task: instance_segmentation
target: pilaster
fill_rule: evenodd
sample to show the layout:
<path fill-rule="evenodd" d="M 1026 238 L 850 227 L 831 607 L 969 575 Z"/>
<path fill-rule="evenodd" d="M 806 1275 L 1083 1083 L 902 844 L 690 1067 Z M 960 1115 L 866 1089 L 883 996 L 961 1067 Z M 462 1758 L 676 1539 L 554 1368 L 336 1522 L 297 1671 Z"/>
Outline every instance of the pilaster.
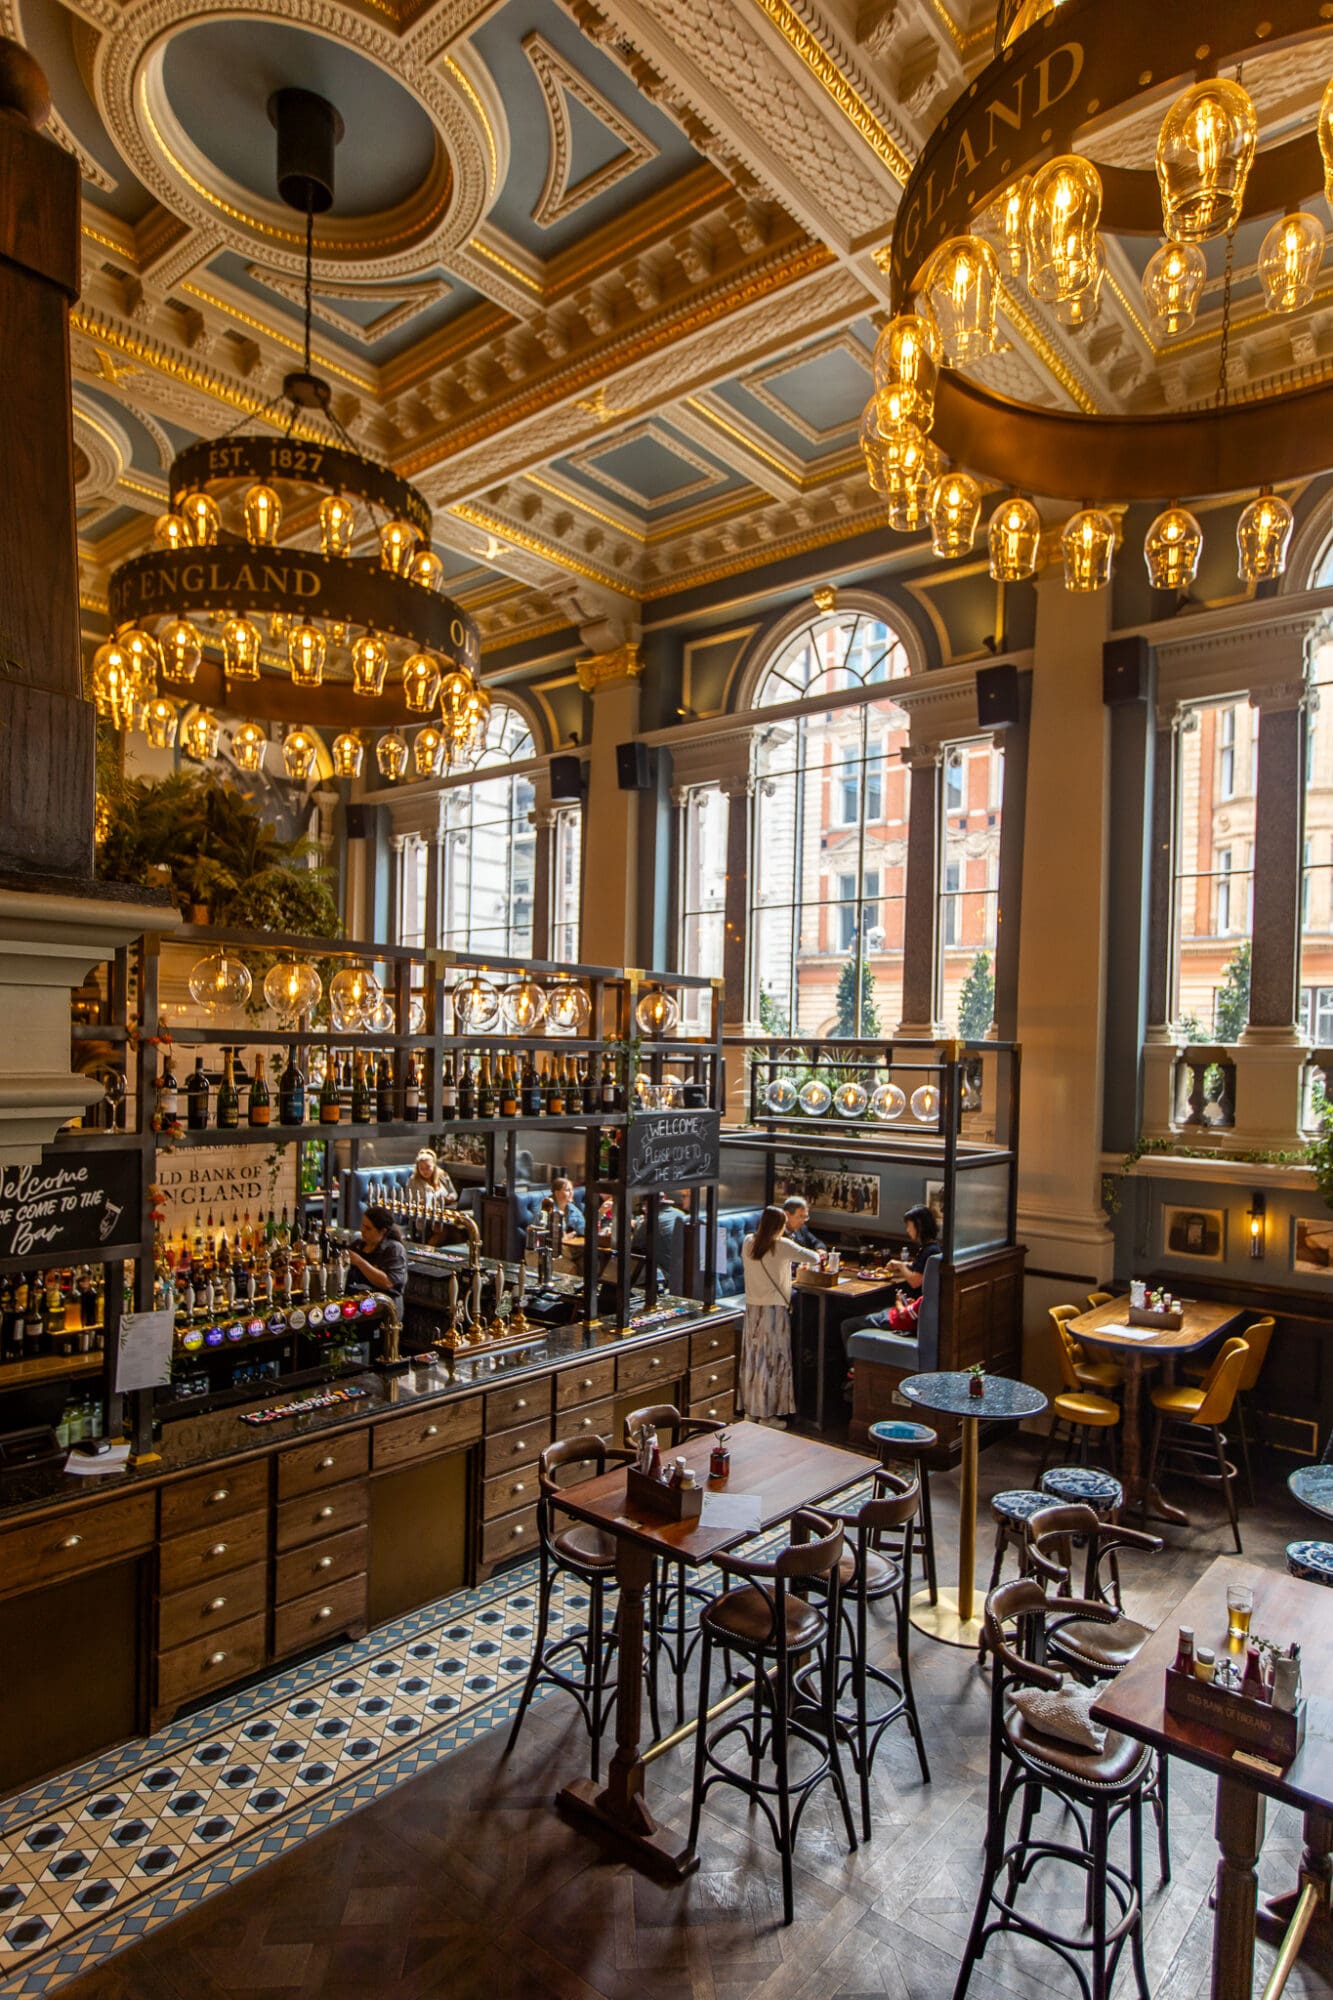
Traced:
<path fill-rule="evenodd" d="M 635 962 L 638 931 L 640 794 L 619 789 L 616 745 L 637 739 L 643 663 L 637 643 L 627 641 L 606 652 L 588 655 L 575 664 L 580 689 L 591 697 L 592 717 L 587 799 L 588 827 L 582 913 L 582 951 L 588 963 L 627 965 Z"/>
<path fill-rule="evenodd" d="M 901 1038 L 936 1040 L 942 1032 L 937 1019 L 938 909 L 941 750 L 937 742 L 911 746 L 901 754 L 910 774 L 909 831 L 904 912 L 903 1017 L 896 1031 Z"/>

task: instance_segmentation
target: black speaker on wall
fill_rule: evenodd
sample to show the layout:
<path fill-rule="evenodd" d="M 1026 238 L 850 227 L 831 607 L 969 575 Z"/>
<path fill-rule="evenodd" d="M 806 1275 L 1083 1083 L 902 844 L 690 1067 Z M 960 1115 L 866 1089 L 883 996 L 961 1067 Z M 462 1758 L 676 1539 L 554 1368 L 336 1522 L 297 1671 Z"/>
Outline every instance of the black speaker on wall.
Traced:
<path fill-rule="evenodd" d="M 345 810 L 345 831 L 348 839 L 363 839 L 369 837 L 372 829 L 371 822 L 371 813 L 373 809 L 363 804 L 348 804 Z"/>
<path fill-rule="evenodd" d="M 1011 661 L 978 669 L 976 676 L 978 723 L 981 728 L 1000 729 L 1016 726 L 1020 719 L 1018 669 Z"/>
<path fill-rule="evenodd" d="M 636 741 L 617 745 L 616 751 L 618 783 L 620 789 L 628 791 L 645 791 L 652 788 L 654 781 L 652 751 L 648 745 Z"/>
<path fill-rule="evenodd" d="M 1149 641 L 1140 634 L 1107 641 L 1103 647 L 1103 701 L 1109 706 L 1146 699 L 1149 691 L 1152 655 Z"/>
<path fill-rule="evenodd" d="M 578 756 L 562 755 L 551 757 L 549 768 L 551 798 L 553 802 L 567 802 L 581 799 L 583 793 L 582 764 Z"/>

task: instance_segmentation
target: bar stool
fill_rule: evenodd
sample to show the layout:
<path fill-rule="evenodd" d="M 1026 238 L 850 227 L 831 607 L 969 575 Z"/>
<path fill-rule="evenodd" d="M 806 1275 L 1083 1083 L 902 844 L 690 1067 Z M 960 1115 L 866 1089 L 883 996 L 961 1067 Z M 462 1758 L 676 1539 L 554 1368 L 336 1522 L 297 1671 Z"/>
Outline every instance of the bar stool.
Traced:
<path fill-rule="evenodd" d="M 922 1489 L 918 1478 L 905 1479 L 883 1469 L 874 1474 L 875 1493 L 854 1513 L 835 1515 L 849 1540 L 838 1567 L 843 1621 L 851 1653 L 837 1653 L 836 1726 L 852 1747 L 853 1764 L 859 1778 L 863 1841 L 871 1838 L 869 1777 L 873 1762 L 887 1728 L 904 1719 L 914 1742 L 923 1784 L 932 1782 L 910 1675 L 909 1616 L 914 1525 Z M 894 1604 L 898 1675 L 869 1663 L 869 1606 L 886 1601 Z M 819 1699 L 808 1685 L 817 1668 L 798 1669 L 794 1685 L 816 1713 Z M 871 1684 L 888 1691 L 888 1706 L 873 1716 L 869 1714 L 868 1693 Z M 898 1548 L 886 1548 L 884 1538 L 891 1533 L 902 1537 Z M 840 1705 L 850 1687 L 852 1708 Z"/>
<path fill-rule="evenodd" d="M 1322 1541 L 1298 1541 L 1287 1545 L 1285 1553 L 1286 1569 L 1291 1576 L 1333 1588 L 1333 1543 Z"/>
<path fill-rule="evenodd" d="M 604 1626 L 604 1592 L 615 1581 L 616 1539 L 590 1524 L 560 1516 L 558 1474 L 579 1467 L 593 1468 L 586 1476 L 601 1475 L 609 1465 L 625 1464 L 631 1454 L 610 1449 L 603 1438 L 561 1440 L 543 1449 L 539 1462 L 539 1584 L 538 1615 L 531 1662 L 504 1753 L 511 1754 L 537 1686 L 547 1680 L 572 1695 L 591 1736 L 591 1778 L 600 1778 L 601 1738 L 607 1713 Z M 572 1633 L 547 1645 L 553 1587 L 560 1576 L 583 1581 L 589 1592 L 589 1616 L 585 1633 Z M 576 1655 L 583 1669 L 579 1680 L 555 1664 L 568 1654 Z"/>
<path fill-rule="evenodd" d="M 987 1598 L 984 1641 L 993 1658 L 989 1791 L 983 1877 L 953 2000 L 961 2000 L 991 1935 L 1012 1932 L 1053 1950 L 1073 1973 L 1083 1994 L 1107 2000 L 1123 1946 L 1130 1947 L 1140 2000 L 1149 2000 L 1142 1932 L 1142 1807 L 1152 1762 L 1147 1748 L 1126 1736 L 1109 1731 L 1101 1750 L 1086 1749 L 1044 1733 L 1011 1702 L 1014 1690 L 1058 1691 L 1062 1677 L 1021 1650 L 1024 1644 L 1040 1654 L 1051 1607 L 1039 1582 L 1022 1578 L 1002 1585 Z M 1067 1926 L 1053 1930 L 1019 1907 L 1019 1893 L 1043 1862 L 1080 1871 L 1084 1878 L 1090 1938 L 1071 1937 Z M 1074 1812 L 1077 1826 L 1089 1834 L 1077 1847 L 1033 1835 L 1036 1813 L 1047 1790 Z M 1131 1831 L 1128 1870 L 1110 1861 L 1108 1850 L 1111 1817 L 1124 1811 Z M 1011 1807 L 1021 1795 L 1021 1820 L 1017 1839 L 1009 1843 L 1007 1829 Z M 1080 1605 L 1084 1616 L 1114 1618 L 1105 1605 Z M 1079 1960 L 1090 1960 L 1090 1983 Z"/>
<path fill-rule="evenodd" d="M 1045 1473 L 1062 1424 L 1066 1428 L 1068 1446 L 1076 1451 L 1080 1462 L 1086 1464 L 1090 1432 L 1105 1434 L 1112 1472 L 1116 1463 L 1114 1435 L 1121 1418 L 1121 1407 L 1109 1398 L 1088 1388 L 1080 1381 L 1072 1351 L 1073 1344 L 1062 1322 L 1053 1320 L 1056 1356 L 1063 1387 L 1052 1399 L 1050 1405 L 1054 1420 L 1047 1434 L 1038 1479 Z"/>
<path fill-rule="evenodd" d="M 1152 1491 L 1164 1436 L 1168 1460 L 1176 1461 L 1171 1469 L 1205 1484 L 1222 1485 L 1237 1554 L 1242 1552 L 1234 1487 L 1238 1469 L 1226 1456 L 1226 1438 L 1222 1428 L 1231 1415 L 1237 1390 L 1248 1363 L 1247 1341 L 1234 1337 L 1224 1343 L 1198 1387 L 1179 1385 L 1154 1387 L 1149 1394 L 1155 1413 L 1145 1490 Z M 1218 1469 L 1216 1473 L 1201 1471 L 1200 1462 L 1207 1463 L 1208 1455 L 1198 1439 L 1199 1431 L 1209 1431 Z"/>
<path fill-rule="evenodd" d="M 1249 1502 L 1252 1506 L 1256 1503 L 1250 1458 L 1246 1403 L 1256 1386 L 1275 1330 L 1275 1319 L 1267 1314 L 1246 1327 L 1242 1336 L 1249 1351 L 1249 1357 L 1237 1389 L 1234 1407 Z M 1184 1363 L 1179 1371 L 1186 1380 L 1201 1384 L 1207 1375 L 1210 1363 Z"/>
<path fill-rule="evenodd" d="M 842 1526 L 804 1508 L 792 1516 L 792 1542 L 771 1560 L 746 1559 L 720 1552 L 712 1558 L 718 1569 L 740 1581 L 714 1598 L 701 1614 L 702 1647 L 688 1848 L 696 1848 L 703 1801 L 713 1784 L 729 1784 L 742 1792 L 765 1813 L 781 1859 L 785 1925 L 793 1921 L 792 1853 L 801 1814 L 816 1785 L 830 1780 L 842 1811 L 850 1849 L 855 1851 L 857 1840 L 840 1759 L 836 1706 L 838 1628 L 840 1621 L 840 1563 L 845 1549 Z M 753 1672 L 753 1700 L 749 1718 L 726 1723 L 710 1734 L 708 1713 L 711 1662 L 714 1645 L 742 1655 Z M 793 1691 L 793 1665 L 804 1654 L 817 1654 L 818 1696 L 814 1705 Z M 794 1780 L 789 1767 L 793 1738 L 817 1752 L 814 1768 Z M 748 1773 L 725 1763 L 719 1751 L 733 1737 L 740 1737 L 750 1757 Z M 823 1608 L 794 1593 L 795 1584 L 823 1586 Z M 760 1762 L 767 1747 L 776 1772 L 772 1783 L 760 1779 Z"/>
<path fill-rule="evenodd" d="M 1030 1521 L 1055 1499 L 1088 1504 L 1098 1514 L 1116 1518 L 1123 1504 L 1123 1486 L 1113 1475 L 1085 1466 L 1055 1467 L 1042 1473 L 1039 1488 L 1007 1490 L 992 1497 L 990 1504 L 996 1531 L 996 1546 L 988 1590 L 994 1591 L 1001 1579 L 1005 1557 L 1011 1542 L 1017 1547 L 1020 1575 L 1028 1572 L 1026 1556 Z M 978 1663 L 984 1664 L 984 1636 L 978 1650 Z"/>
<path fill-rule="evenodd" d="M 689 1655 L 698 1639 L 698 1628 L 685 1640 L 688 1601 L 691 1597 L 704 1605 L 712 1600 L 707 1588 L 686 1582 L 686 1565 L 657 1562 L 649 1602 L 649 1656 L 654 1656 L 659 1648 L 665 1651 L 671 1663 L 675 1684 L 677 1726 L 684 1719 L 684 1681 Z M 646 1425 L 668 1436 L 669 1447 L 675 1448 L 686 1438 L 721 1432 L 726 1426 L 721 1420 L 685 1417 L 674 1405 L 659 1404 L 636 1409 L 626 1416 L 624 1428 L 626 1446 L 633 1452 L 641 1429 Z M 674 1595 L 674 1623 L 669 1615 Z"/>
<path fill-rule="evenodd" d="M 882 1460 L 887 1470 L 894 1462 L 910 1463 L 920 1488 L 920 1507 L 909 1528 L 915 1551 L 921 1555 L 930 1604 L 937 1605 L 938 1595 L 931 1489 L 928 1469 L 922 1466 L 921 1459 L 938 1445 L 938 1433 L 927 1424 L 901 1419 L 875 1422 L 868 1427 L 868 1435 L 880 1448 Z"/>
<path fill-rule="evenodd" d="M 1056 1330 L 1057 1339 L 1063 1337 L 1068 1345 L 1077 1379 L 1082 1386 L 1108 1394 L 1123 1386 L 1123 1369 L 1111 1358 L 1097 1359 L 1088 1354 L 1080 1342 L 1068 1332 L 1067 1322 L 1079 1316 L 1080 1308 L 1073 1305 L 1061 1305 L 1048 1308 L 1049 1317 Z"/>

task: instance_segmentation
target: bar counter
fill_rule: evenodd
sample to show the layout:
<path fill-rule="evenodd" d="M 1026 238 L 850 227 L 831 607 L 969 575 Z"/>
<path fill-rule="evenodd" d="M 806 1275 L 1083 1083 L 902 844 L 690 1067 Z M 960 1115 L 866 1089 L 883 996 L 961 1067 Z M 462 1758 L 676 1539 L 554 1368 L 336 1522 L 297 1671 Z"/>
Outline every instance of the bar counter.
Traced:
<path fill-rule="evenodd" d="M 72 1476 L 58 1466 L 13 1471 L 0 1482 L 0 1660 L 10 1725 L 0 1748 L 0 1789 L 7 1789 L 167 1720 L 187 1706 L 483 1577 L 536 1545 L 537 1457 L 553 1438 L 605 1434 L 618 1442 L 627 1410 L 648 1402 L 674 1403 L 696 1415 L 732 1416 L 739 1309 L 673 1300 L 635 1327 L 595 1321 L 536 1331 L 519 1346 L 465 1350 L 452 1359 L 343 1376 L 333 1387 L 361 1392 L 351 1399 L 256 1426 L 244 1414 L 321 1393 L 319 1384 L 165 1423 L 154 1460 L 104 1476 Z"/>

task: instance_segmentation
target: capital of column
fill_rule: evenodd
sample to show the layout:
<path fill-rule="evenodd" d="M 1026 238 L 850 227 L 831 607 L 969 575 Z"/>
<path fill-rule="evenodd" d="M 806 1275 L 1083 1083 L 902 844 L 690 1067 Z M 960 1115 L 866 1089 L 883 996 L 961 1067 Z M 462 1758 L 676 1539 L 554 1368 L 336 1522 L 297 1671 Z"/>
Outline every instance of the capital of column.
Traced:
<path fill-rule="evenodd" d="M 579 687 L 585 693 L 591 695 L 608 686 L 633 682 L 642 676 L 645 665 L 637 642 L 626 642 L 604 653 L 587 655 L 574 664 Z"/>
<path fill-rule="evenodd" d="M 749 770 L 731 774 L 719 782 L 719 790 L 729 799 L 748 799 L 754 796 L 757 782 L 755 774 Z"/>
<path fill-rule="evenodd" d="M 1298 711 L 1306 706 L 1310 692 L 1304 679 L 1293 679 L 1250 690 L 1248 699 L 1250 707 L 1261 714 L 1270 713 Z"/>
<path fill-rule="evenodd" d="M 901 762 L 911 771 L 932 769 L 939 766 L 943 763 L 944 750 L 942 744 L 933 744 L 916 746 L 910 744 L 899 752 Z"/>

